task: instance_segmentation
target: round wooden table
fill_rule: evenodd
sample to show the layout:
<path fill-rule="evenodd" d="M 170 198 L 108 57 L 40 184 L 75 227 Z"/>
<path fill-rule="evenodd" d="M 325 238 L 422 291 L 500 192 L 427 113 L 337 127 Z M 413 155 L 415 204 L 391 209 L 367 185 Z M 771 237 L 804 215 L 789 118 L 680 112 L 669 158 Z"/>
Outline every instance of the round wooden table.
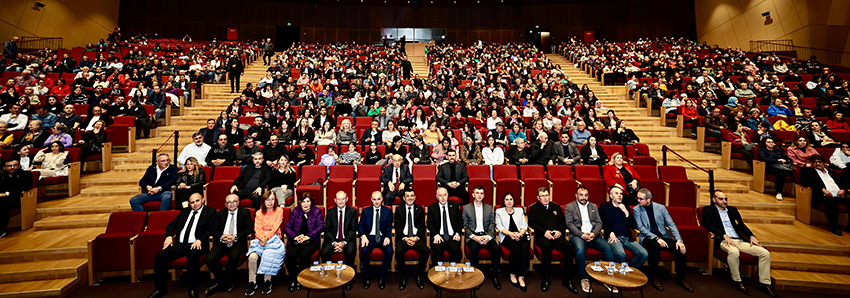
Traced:
<path fill-rule="evenodd" d="M 339 288 L 353 280 L 355 273 L 354 269 L 347 265 L 345 269 L 341 270 L 341 273 L 338 277 L 335 270 L 326 271 L 324 276 L 320 275 L 319 271 L 310 271 L 310 268 L 304 269 L 297 277 L 298 282 L 307 289 L 307 297 L 310 297 L 310 290 L 317 290 L 324 291 Z M 342 289 L 342 297 L 345 297 L 346 290 Z M 322 264 L 323 267 L 326 264 Z M 334 264 L 335 267 L 338 264 Z"/>
<path fill-rule="evenodd" d="M 469 290 L 472 298 L 476 297 L 476 293 L 475 288 L 483 283 L 485 277 L 483 273 L 475 267 L 473 272 L 463 272 L 462 276 L 457 276 L 457 272 L 451 272 L 448 279 L 444 271 L 437 272 L 436 267 L 428 270 L 428 278 L 435 286 L 444 290 L 455 291 L 465 291 Z M 441 297 L 442 292 L 438 290 L 437 297 Z M 467 267 L 464 265 L 459 265 L 455 267 Z M 446 266 L 447 271 L 450 266 Z"/>
<path fill-rule="evenodd" d="M 616 287 L 620 289 L 620 295 L 622 296 L 622 289 L 636 288 L 640 290 L 641 297 L 643 297 L 643 287 L 647 284 L 648 280 L 647 276 L 637 269 L 630 267 L 633 271 L 626 273 L 626 275 L 622 275 L 618 272 L 614 272 L 614 275 L 607 275 L 607 269 L 602 271 L 594 271 L 591 267 L 596 263 L 591 263 L 586 266 L 586 271 L 591 278 L 601 283 Z M 603 269 L 605 269 L 605 265 L 609 265 L 609 262 L 602 262 Z M 613 297 L 614 292 L 611 292 L 611 297 Z M 591 295 L 588 292 L 588 297 Z"/>

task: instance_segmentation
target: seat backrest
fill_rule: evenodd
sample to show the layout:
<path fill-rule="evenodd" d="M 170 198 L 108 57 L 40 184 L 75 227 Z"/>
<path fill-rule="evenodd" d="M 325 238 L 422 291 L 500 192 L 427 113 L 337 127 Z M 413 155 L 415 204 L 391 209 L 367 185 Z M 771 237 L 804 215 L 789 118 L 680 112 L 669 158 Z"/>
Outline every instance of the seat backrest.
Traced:
<path fill-rule="evenodd" d="M 226 209 L 225 200 L 227 195 L 230 194 L 230 190 L 233 184 L 233 180 L 220 180 L 218 179 L 211 182 L 207 185 L 207 196 L 206 201 L 208 206 L 217 210 Z"/>
<path fill-rule="evenodd" d="M 641 179 L 658 179 L 658 176 L 656 166 L 652 165 L 636 165 L 632 166 L 637 172 Z"/>
<path fill-rule="evenodd" d="M 494 180 L 508 179 L 512 179 L 517 180 L 517 169 L 515 165 L 493 165 L 493 175 Z"/>
<path fill-rule="evenodd" d="M 129 233 L 135 235 L 141 232 L 145 226 L 146 212 L 141 211 L 137 212 L 115 212 L 110 214 L 107 226 L 106 233 Z"/>
<path fill-rule="evenodd" d="M 669 213 L 674 222 L 678 226 L 696 226 L 697 222 L 695 208 L 689 207 L 674 206 L 672 207 L 666 207 Z"/>
<path fill-rule="evenodd" d="M 149 213 L 146 231 L 164 231 L 167 225 L 176 218 L 180 211 L 176 210 L 168 210 L 166 211 L 154 211 Z"/>
<path fill-rule="evenodd" d="M 208 182 L 212 180 L 212 176 L 213 168 L 208 166 L 209 167 L 202 167 L 202 169 L 204 172 L 206 178 L 206 182 Z"/>
<path fill-rule="evenodd" d="M 520 171 L 521 179 L 525 180 L 526 179 L 546 179 L 546 175 L 545 170 L 543 165 L 520 165 Z"/>
<path fill-rule="evenodd" d="M 601 145 L 601 146 L 603 150 L 609 158 L 615 153 L 620 153 L 622 154 L 625 161 L 628 161 L 629 158 L 625 153 L 624 147 L 621 145 Z"/>
<path fill-rule="evenodd" d="M 695 208 L 697 204 L 696 186 L 694 182 L 690 180 L 681 180 L 677 179 L 668 181 L 669 185 L 669 193 L 671 194 L 668 199 L 667 206 L 679 206 Z"/>
<path fill-rule="evenodd" d="M 435 179 L 437 175 L 437 168 L 432 165 L 413 165 L 412 173 L 414 180 L 419 179 L 426 178 L 430 178 Z"/>
<path fill-rule="evenodd" d="M 696 209 L 696 215 L 700 226 L 704 226 L 703 217 L 703 208 L 707 206 L 701 206 Z"/>
<path fill-rule="evenodd" d="M 688 179 L 684 166 L 659 166 L 658 169 L 660 179 L 666 182 L 672 179 Z"/>
<path fill-rule="evenodd" d="M 549 180 L 552 180 L 556 178 L 574 179 L 573 171 L 571 165 L 549 165 L 547 173 Z"/>
<path fill-rule="evenodd" d="M 215 167 L 213 170 L 213 176 L 214 180 L 234 180 L 238 177 L 241 172 L 242 167 L 238 166 L 223 166 L 219 167 Z"/>
<path fill-rule="evenodd" d="M 382 172 L 382 167 L 379 165 L 359 165 L 357 168 L 357 179 L 380 179 Z"/>
<path fill-rule="evenodd" d="M 307 166 L 302 166 L 301 171 L 300 185 L 308 185 L 317 181 L 321 182 L 325 182 L 325 174 L 327 170 L 327 167 L 323 165 L 305 165 Z"/>
<path fill-rule="evenodd" d="M 601 179 L 600 167 L 596 165 L 575 165 L 575 174 L 577 179 L 579 180 L 587 178 Z"/>
<path fill-rule="evenodd" d="M 469 179 L 485 179 L 490 180 L 490 167 L 487 165 L 467 165 L 466 168 Z"/>
<path fill-rule="evenodd" d="M 349 180 L 354 178 L 354 165 L 335 165 L 330 167 L 329 175 L 329 179 L 349 179 Z"/>

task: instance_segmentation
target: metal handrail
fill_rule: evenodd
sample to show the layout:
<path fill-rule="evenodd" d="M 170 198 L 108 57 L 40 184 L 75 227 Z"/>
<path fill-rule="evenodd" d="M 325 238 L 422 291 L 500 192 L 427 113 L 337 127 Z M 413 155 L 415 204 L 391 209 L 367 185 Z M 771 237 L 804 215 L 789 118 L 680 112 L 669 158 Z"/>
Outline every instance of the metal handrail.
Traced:
<path fill-rule="evenodd" d="M 754 40 L 750 41 L 750 51 L 774 52 L 778 52 L 779 56 L 785 56 L 789 58 L 797 58 L 795 59 L 807 58 L 811 56 L 817 56 L 819 61 L 825 64 L 842 65 L 842 56 L 850 52 L 846 51 L 834 50 L 795 45 L 793 44 L 793 40 L 787 39 L 785 40 Z"/>
<path fill-rule="evenodd" d="M 18 51 L 25 54 L 39 51 L 46 47 L 54 50 L 59 49 L 63 47 L 63 37 L 45 37 L 27 36 L 23 36 L 17 43 Z"/>
<path fill-rule="evenodd" d="M 709 193 L 713 195 L 715 188 L 714 170 L 708 170 L 703 168 L 687 159 L 668 147 L 667 145 L 662 145 L 662 153 L 663 165 L 667 167 L 667 153 L 668 151 L 674 154 L 678 159 L 690 164 L 692 168 L 700 170 L 708 174 L 709 178 Z"/>
<path fill-rule="evenodd" d="M 173 136 L 174 140 L 173 151 L 174 149 L 173 158 L 173 162 L 176 166 L 177 164 L 177 158 L 179 147 L 178 149 L 179 143 L 179 131 L 175 130 L 160 146 L 152 151 L 152 164 L 156 164 L 158 153 L 158 151 L 164 147 Z"/>

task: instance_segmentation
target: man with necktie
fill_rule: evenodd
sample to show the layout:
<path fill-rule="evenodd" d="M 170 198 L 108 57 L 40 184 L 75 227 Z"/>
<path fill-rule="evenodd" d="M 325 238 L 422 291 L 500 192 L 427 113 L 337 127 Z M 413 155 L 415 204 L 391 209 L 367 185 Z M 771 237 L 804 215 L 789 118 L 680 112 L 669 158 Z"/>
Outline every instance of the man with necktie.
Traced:
<path fill-rule="evenodd" d="M 206 253 L 216 210 L 204 204 L 204 199 L 201 194 L 195 193 L 189 199 L 189 208 L 183 208 L 176 218 L 165 227 L 166 238 L 163 244 L 163 249 L 156 254 L 154 267 L 155 277 L 155 290 L 148 298 L 156 298 L 165 296 L 168 292 L 166 283 L 168 275 L 168 262 L 184 257 L 187 257 L 187 265 L 188 277 L 185 281 L 188 287 L 189 297 L 198 297 L 195 284 L 200 267 L 200 257 Z"/>
<path fill-rule="evenodd" d="M 458 161 L 457 151 L 451 149 L 446 152 L 447 162 L 440 166 L 436 179 L 440 187 L 444 188 L 448 191 L 448 195 L 462 199 L 460 203 L 466 205 L 469 201 L 469 194 L 467 190 L 467 185 L 469 178 L 464 164 Z"/>
<path fill-rule="evenodd" d="M 393 204 L 395 199 L 398 197 L 402 197 L 405 191 L 412 188 L 413 177 L 410 171 L 409 167 L 402 167 L 403 157 L 397 154 L 392 156 L 392 165 L 384 168 L 381 177 L 382 188 L 384 201 L 389 205 Z"/>
<path fill-rule="evenodd" d="M 428 207 L 428 218 L 427 223 L 431 238 L 431 254 L 432 264 L 439 260 L 443 260 L 444 253 L 449 252 L 449 262 L 460 262 L 462 258 L 461 244 L 462 222 L 462 218 L 460 206 L 454 202 L 448 201 L 448 191 L 444 188 L 438 188 L 436 194 L 437 201 Z"/>
<path fill-rule="evenodd" d="M 357 217 L 356 210 L 352 207 L 347 205 L 348 199 L 347 194 L 343 191 L 338 191 L 335 196 L 334 201 L 336 205 L 327 211 L 324 229 L 324 239 L 321 251 L 321 256 L 324 261 L 331 261 L 332 254 L 341 253 L 344 255 L 344 261 L 347 266 L 354 266 L 354 262 L 356 257 L 356 239 Z M 351 290 L 351 284 L 347 284 L 344 289 Z"/>
<path fill-rule="evenodd" d="M 392 259 L 393 253 L 390 236 L 391 236 L 393 224 L 392 209 L 382 205 L 383 201 L 383 196 L 378 190 L 371 193 L 371 199 L 372 205 L 363 209 L 358 227 L 358 233 L 361 238 L 361 249 L 360 253 L 363 279 L 363 288 L 368 289 L 371 284 L 369 267 L 370 263 L 370 254 L 376 248 L 380 249 L 383 255 L 382 263 L 378 281 L 378 286 L 382 291 L 386 285 L 384 279 L 390 267 Z"/>
<path fill-rule="evenodd" d="M 424 289 L 424 284 L 421 276 L 424 270 L 425 265 L 429 257 L 429 248 L 426 243 L 425 234 L 425 213 L 423 207 L 415 204 L 416 197 L 415 192 L 411 189 L 404 191 L 404 203 L 396 208 L 394 216 L 394 221 L 396 225 L 396 262 L 398 269 L 402 276 L 399 286 L 399 290 L 405 290 L 408 279 L 407 279 L 410 269 L 414 272 L 415 280 L 418 288 Z M 408 266 L 405 261 L 405 253 L 409 250 L 414 250 L 420 257 L 416 264 L 412 266 Z"/>
<path fill-rule="evenodd" d="M 233 277 L 240 264 L 241 260 L 248 250 L 247 241 L 253 230 L 254 225 L 249 212 L 246 208 L 239 207 L 240 200 L 237 194 L 228 194 L 225 199 L 226 208 L 218 212 L 215 217 L 211 232 L 214 244 L 208 255 L 206 262 L 207 266 L 216 279 L 215 284 L 205 290 L 205 295 L 210 296 L 219 291 L 224 290 L 228 293 L 232 292 L 234 285 Z M 226 266 L 222 267 L 220 261 L 224 256 L 228 257 Z"/>

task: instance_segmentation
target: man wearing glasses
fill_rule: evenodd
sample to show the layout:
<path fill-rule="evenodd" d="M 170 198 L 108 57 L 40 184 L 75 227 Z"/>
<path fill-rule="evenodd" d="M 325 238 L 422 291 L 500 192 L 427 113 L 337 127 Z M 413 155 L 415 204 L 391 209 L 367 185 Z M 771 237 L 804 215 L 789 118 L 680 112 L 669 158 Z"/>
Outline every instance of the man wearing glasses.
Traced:
<path fill-rule="evenodd" d="M 0 176 L 0 239 L 6 235 L 6 229 L 9 219 L 9 211 L 15 209 L 20 208 L 20 199 L 22 192 L 32 188 L 32 176 L 30 172 L 21 170 L 20 163 L 17 159 L 11 159 L 4 162 L 3 172 Z"/>
<path fill-rule="evenodd" d="M 847 168 L 848 163 L 850 163 L 850 142 L 844 140 L 839 148 L 836 148 L 834 152 L 831 156 L 829 160 L 832 165 L 837 168 L 843 170 Z"/>
<path fill-rule="evenodd" d="M 218 212 L 213 223 L 211 234 L 213 238 L 214 245 L 208 255 L 206 263 L 211 273 L 215 276 L 216 280 L 214 285 L 206 289 L 205 295 L 209 296 L 219 291 L 224 290 L 229 293 L 233 290 L 234 286 L 233 277 L 239 267 L 241 256 L 245 255 L 248 249 L 247 242 L 249 236 L 253 231 L 254 226 L 249 212 L 246 208 L 239 207 L 240 200 L 238 195 L 234 194 L 229 194 L 225 199 L 226 208 Z M 226 266 L 222 268 L 220 261 L 224 256 L 228 257 Z"/>
<path fill-rule="evenodd" d="M 176 184 L 178 176 L 178 171 L 176 166 L 171 165 L 169 154 L 158 154 L 156 164 L 149 166 L 144 175 L 139 181 L 139 185 L 142 190 L 141 194 L 137 195 L 130 199 L 130 204 L 133 211 L 144 211 L 143 203 L 153 201 L 161 201 L 160 210 L 170 210 L 172 202 L 172 187 Z"/>

